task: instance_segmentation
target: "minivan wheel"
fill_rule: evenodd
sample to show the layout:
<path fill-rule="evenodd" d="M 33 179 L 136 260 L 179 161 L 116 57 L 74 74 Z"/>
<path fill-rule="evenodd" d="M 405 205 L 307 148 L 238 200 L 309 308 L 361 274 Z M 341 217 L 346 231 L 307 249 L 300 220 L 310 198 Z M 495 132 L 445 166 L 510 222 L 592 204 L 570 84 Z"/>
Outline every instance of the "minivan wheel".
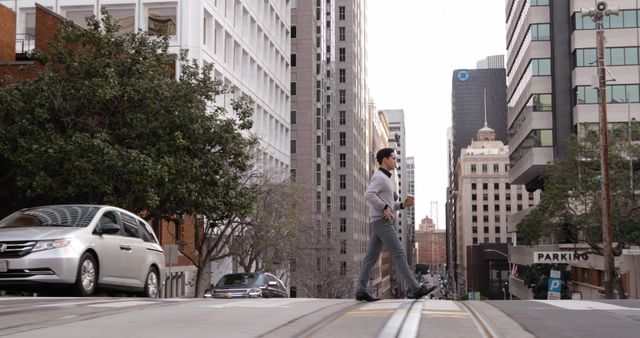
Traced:
<path fill-rule="evenodd" d="M 96 261 L 93 255 L 89 253 L 84 253 L 79 262 L 78 271 L 75 286 L 75 288 L 78 294 L 83 297 L 87 297 L 93 295 L 97 286 L 98 274 L 97 266 Z"/>
<path fill-rule="evenodd" d="M 156 268 L 151 267 L 147 275 L 144 290 L 144 296 L 151 298 L 157 298 L 159 294 L 159 287 L 160 283 L 159 275 Z"/>

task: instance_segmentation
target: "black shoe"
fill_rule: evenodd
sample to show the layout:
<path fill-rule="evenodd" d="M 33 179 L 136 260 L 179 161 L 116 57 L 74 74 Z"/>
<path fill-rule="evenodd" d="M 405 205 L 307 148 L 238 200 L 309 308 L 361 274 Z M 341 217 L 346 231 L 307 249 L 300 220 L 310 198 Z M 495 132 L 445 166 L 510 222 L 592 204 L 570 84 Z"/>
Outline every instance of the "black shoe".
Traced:
<path fill-rule="evenodd" d="M 355 298 L 358 301 L 363 301 L 372 302 L 380 300 L 380 298 L 377 298 L 373 297 L 367 293 L 365 292 L 357 292 Z"/>
<path fill-rule="evenodd" d="M 415 291 L 413 299 L 419 299 L 425 296 L 433 291 L 438 287 L 434 285 L 435 286 L 428 287 L 424 284 L 423 283 L 419 289 Z"/>

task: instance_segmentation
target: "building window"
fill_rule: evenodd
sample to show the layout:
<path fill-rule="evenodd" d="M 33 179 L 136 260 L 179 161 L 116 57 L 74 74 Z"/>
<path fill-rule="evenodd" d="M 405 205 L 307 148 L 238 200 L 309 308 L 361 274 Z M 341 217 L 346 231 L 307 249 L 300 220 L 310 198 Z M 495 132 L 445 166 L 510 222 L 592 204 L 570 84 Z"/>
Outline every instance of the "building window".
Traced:
<path fill-rule="evenodd" d="M 483 201 L 488 201 L 488 195 L 489 194 L 485 193 L 483 195 Z"/>
<path fill-rule="evenodd" d="M 546 76 L 551 75 L 551 63 L 550 59 L 532 59 L 531 61 L 532 75 L 535 76 Z"/>
<path fill-rule="evenodd" d="M 506 200 L 509 201 L 511 200 L 511 195 L 512 194 L 508 193 L 506 195 Z"/>
<path fill-rule="evenodd" d="M 291 26 L 291 38 L 297 38 L 297 26 L 293 25 L 295 26 Z"/>
<path fill-rule="evenodd" d="M 495 215 L 494 217 L 494 221 L 497 223 L 501 222 L 500 221 L 500 215 Z"/>
<path fill-rule="evenodd" d="M 475 183 L 471 183 L 471 188 L 472 190 L 476 190 L 477 186 L 477 184 Z"/>
<path fill-rule="evenodd" d="M 346 218 L 340 218 L 340 232 L 342 233 L 346 232 Z"/>
<path fill-rule="evenodd" d="M 488 212 L 488 205 L 484 204 L 486 205 L 483 205 L 483 210 L 484 212 Z"/>
<path fill-rule="evenodd" d="M 346 102 L 346 90 L 339 90 L 339 103 L 341 104 L 345 104 Z"/>
<path fill-rule="evenodd" d="M 477 245 L 478 243 L 478 239 L 475 237 L 473 237 L 472 242 L 473 245 Z"/>
<path fill-rule="evenodd" d="M 499 196 L 500 195 L 496 193 L 495 195 L 494 193 L 494 201 L 499 201 L 500 200 Z"/>
<path fill-rule="evenodd" d="M 317 191 L 316 194 L 316 212 L 319 213 L 321 212 L 321 192 Z"/>
<path fill-rule="evenodd" d="M 483 232 L 486 234 L 490 233 L 489 232 L 489 228 L 488 226 L 484 226 L 483 228 Z"/>
<path fill-rule="evenodd" d="M 344 27 L 339 27 L 339 41 L 345 41 L 346 39 L 346 28 Z"/>
<path fill-rule="evenodd" d="M 341 125 L 345 125 L 346 123 L 346 111 L 342 110 L 343 111 L 339 111 L 339 124 Z"/>
<path fill-rule="evenodd" d="M 474 204 L 472 206 L 472 212 L 476 212 L 477 210 L 477 206 L 478 205 Z"/>
<path fill-rule="evenodd" d="M 482 171 L 483 173 L 487 173 L 488 171 L 488 169 L 487 164 L 482 164 Z"/>
<path fill-rule="evenodd" d="M 291 154 L 296 153 L 296 140 L 293 140 L 293 138 L 290 142 L 290 152 L 293 153 Z"/>
<path fill-rule="evenodd" d="M 291 87 L 290 91 L 291 95 L 297 95 L 297 86 L 296 82 L 291 82 Z"/>
<path fill-rule="evenodd" d="M 326 171 L 326 187 L 327 191 L 330 191 L 331 189 L 331 171 Z"/>
<path fill-rule="evenodd" d="M 475 234 L 477 233 L 477 226 L 473 226 L 472 229 L 472 233 Z"/>
<path fill-rule="evenodd" d="M 471 197 L 472 201 L 476 201 L 477 199 L 477 195 L 476 194 L 472 194 Z"/>
<path fill-rule="evenodd" d="M 483 217 L 483 221 L 484 223 L 488 223 L 489 221 L 489 217 L 488 215 L 484 215 Z"/>
<path fill-rule="evenodd" d="M 346 69 L 342 68 L 343 69 L 339 69 L 339 82 L 341 83 L 345 83 L 346 81 Z"/>
<path fill-rule="evenodd" d="M 290 123 L 292 124 L 296 124 L 297 122 L 297 112 L 295 111 L 291 111 L 290 114 Z"/>
<path fill-rule="evenodd" d="M 339 156 L 339 166 L 342 168 L 346 167 L 346 153 L 340 153 Z"/>
<path fill-rule="evenodd" d="M 484 190 L 488 190 L 488 183 L 483 183 L 482 185 L 482 189 Z"/>
<path fill-rule="evenodd" d="M 346 240 L 342 240 L 341 242 L 340 251 L 341 254 L 346 254 L 347 252 L 347 242 Z"/>
<path fill-rule="evenodd" d="M 338 10 L 339 16 L 339 20 L 345 20 L 346 7 L 344 6 L 339 6 Z"/>
<path fill-rule="evenodd" d="M 339 135 L 339 145 L 342 146 L 346 146 L 346 132 L 340 132 Z"/>
<path fill-rule="evenodd" d="M 501 231 L 500 227 L 499 226 L 495 226 L 497 227 L 494 227 L 494 233 L 499 236 L 499 235 Z"/>
<path fill-rule="evenodd" d="M 162 33 L 166 33 L 170 36 L 175 36 L 177 27 L 177 7 L 150 7 L 148 10 L 148 34 L 151 36 L 157 36 Z"/>
<path fill-rule="evenodd" d="M 326 198 L 326 209 L 327 211 L 331 211 L 331 198 L 332 197 L 328 196 Z"/>
<path fill-rule="evenodd" d="M 484 243 L 489 243 L 489 237 L 484 237 Z"/>
<path fill-rule="evenodd" d="M 522 211 L 523 209 L 522 204 L 518 204 L 517 207 L 517 211 Z"/>
<path fill-rule="evenodd" d="M 339 178 L 339 185 L 340 189 L 346 189 L 346 175 L 340 175 Z"/>
<path fill-rule="evenodd" d="M 494 211 L 495 211 L 499 212 L 500 210 L 500 206 L 499 204 L 495 204 L 494 207 Z"/>
<path fill-rule="evenodd" d="M 346 261 L 341 261 L 340 264 L 340 275 L 346 275 L 347 265 Z"/>
<path fill-rule="evenodd" d="M 509 212 L 511 211 L 511 205 L 509 204 L 508 203 L 505 207 L 506 211 Z"/>
<path fill-rule="evenodd" d="M 473 223 L 477 223 L 477 216 L 476 215 L 472 215 L 472 221 Z"/>
<path fill-rule="evenodd" d="M 291 54 L 291 67 L 296 67 L 297 63 L 297 55 L 295 54 Z"/>
<path fill-rule="evenodd" d="M 135 29 L 134 21 L 135 15 L 135 9 L 133 6 L 129 7 L 121 7 L 121 4 L 116 6 L 104 6 L 108 12 L 117 22 L 120 26 L 120 29 L 117 34 L 120 35 L 128 33 L 133 33 Z M 208 14 L 205 18 L 204 27 L 205 25 L 205 33 L 203 37 L 204 41 L 204 44 L 207 44 L 207 40 L 206 31 L 211 31 L 211 18 Z M 93 11 L 89 14 L 92 15 Z"/>
<path fill-rule="evenodd" d="M 345 211 L 346 209 L 346 196 L 340 196 L 340 209 L 341 211 Z"/>
<path fill-rule="evenodd" d="M 346 48 L 339 48 L 339 62 L 345 62 L 346 60 Z"/>
<path fill-rule="evenodd" d="M 494 164 L 493 167 L 493 172 L 498 173 L 499 171 L 499 164 Z M 496 184 L 497 186 L 497 183 Z"/>
<path fill-rule="evenodd" d="M 476 166 L 477 165 L 473 164 L 471 166 L 471 172 L 474 173 L 476 172 Z"/>
<path fill-rule="evenodd" d="M 499 183 L 494 183 L 494 184 L 493 187 L 494 185 L 494 190 L 499 190 Z"/>
<path fill-rule="evenodd" d="M 530 26 L 531 36 L 531 40 L 534 41 L 546 41 L 550 40 L 550 27 L 549 23 L 541 23 L 537 24 L 531 24 Z"/>
<path fill-rule="evenodd" d="M 522 195 L 523 194 L 519 193 L 517 195 L 517 200 L 520 201 L 522 200 Z"/>

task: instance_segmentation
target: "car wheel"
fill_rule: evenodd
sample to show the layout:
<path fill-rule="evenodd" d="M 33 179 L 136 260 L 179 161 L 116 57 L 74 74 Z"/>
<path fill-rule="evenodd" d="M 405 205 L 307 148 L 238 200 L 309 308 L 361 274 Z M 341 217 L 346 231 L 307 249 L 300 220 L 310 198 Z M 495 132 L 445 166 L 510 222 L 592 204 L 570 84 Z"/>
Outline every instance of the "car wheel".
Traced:
<path fill-rule="evenodd" d="M 156 268 L 151 267 L 147 275 L 145 283 L 144 292 L 145 297 L 153 298 L 157 298 L 159 295 L 159 288 L 160 282 L 159 275 Z"/>
<path fill-rule="evenodd" d="M 83 297 L 87 297 L 93 295 L 96 289 L 97 285 L 98 275 L 98 271 L 95 257 L 89 253 L 84 253 L 79 262 L 77 276 L 75 285 L 75 289 L 78 294 Z"/>

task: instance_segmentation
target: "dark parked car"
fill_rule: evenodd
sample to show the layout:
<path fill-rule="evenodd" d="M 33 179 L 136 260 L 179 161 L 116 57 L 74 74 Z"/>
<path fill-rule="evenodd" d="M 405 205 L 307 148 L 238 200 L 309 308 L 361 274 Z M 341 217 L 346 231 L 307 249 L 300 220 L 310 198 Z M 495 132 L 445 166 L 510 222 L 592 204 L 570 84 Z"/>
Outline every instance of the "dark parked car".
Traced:
<path fill-rule="evenodd" d="M 266 272 L 253 272 L 249 273 L 237 273 L 224 275 L 216 285 L 211 285 L 211 288 L 205 291 L 205 298 L 269 298 L 273 297 L 288 298 L 287 292 L 283 282 L 274 275 Z"/>

